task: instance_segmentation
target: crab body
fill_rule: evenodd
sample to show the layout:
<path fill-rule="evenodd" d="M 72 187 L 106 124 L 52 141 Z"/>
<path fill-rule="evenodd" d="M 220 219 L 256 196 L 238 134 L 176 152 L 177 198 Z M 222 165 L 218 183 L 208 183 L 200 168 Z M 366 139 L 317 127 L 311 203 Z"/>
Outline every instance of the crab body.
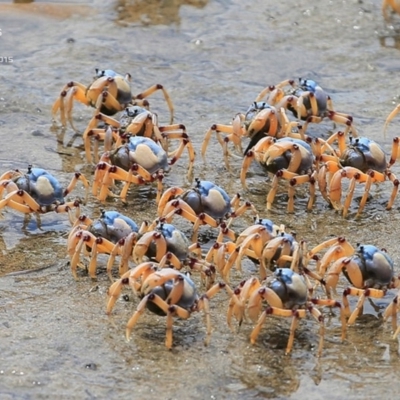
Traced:
<path fill-rule="evenodd" d="M 292 143 L 300 147 L 301 151 L 301 158 L 298 166 L 294 172 L 300 175 L 308 172 L 313 169 L 314 156 L 310 145 L 303 140 L 291 138 L 282 138 L 277 140 L 273 146 L 277 147 L 277 149 L 282 146 L 286 146 L 288 142 Z M 292 161 L 293 153 L 290 149 L 283 151 L 275 157 L 273 154 L 271 150 L 266 152 L 263 159 L 259 160 L 260 165 L 268 172 L 271 173 L 276 174 L 279 170 L 288 169 Z"/>
<path fill-rule="evenodd" d="M 192 188 L 186 191 L 179 187 L 171 187 L 163 194 L 159 202 L 158 209 L 158 213 L 159 217 L 165 218 L 167 222 L 170 222 L 175 214 L 180 215 L 194 223 L 192 241 L 197 242 L 197 232 L 200 225 L 207 224 L 213 227 L 217 227 L 223 224 L 225 227 L 224 233 L 232 239 L 234 239 L 234 232 L 228 228 L 233 219 L 243 214 L 247 209 L 251 209 L 256 216 L 258 215 L 254 206 L 248 201 L 240 205 L 240 195 L 236 194 L 231 200 L 223 189 L 209 181 L 202 181 L 196 178 L 196 185 Z"/>
<path fill-rule="evenodd" d="M 30 194 L 35 201 L 41 206 L 44 212 L 56 204 L 65 204 L 63 189 L 58 180 L 46 170 L 39 168 L 30 168 L 27 173 L 13 179 L 18 188 Z"/>
<path fill-rule="evenodd" d="M 128 74 L 124 76 L 112 70 L 102 70 L 96 69 L 96 73 L 95 80 L 86 88 L 86 96 L 91 107 L 96 107 L 97 100 L 100 93 L 98 89 L 103 88 L 105 81 L 113 82 L 116 84 L 109 87 L 109 94 L 115 98 L 119 105 L 128 105 L 132 100 L 132 94 L 130 84 L 130 75 Z M 99 110 L 102 113 L 106 115 L 113 115 L 120 111 L 120 109 L 111 103 L 103 102 Z"/>
<path fill-rule="evenodd" d="M 189 253 L 190 242 L 184 234 L 172 224 L 162 223 L 157 226 L 155 231 L 160 233 L 165 240 L 166 248 L 166 252 L 169 252 L 173 254 L 181 261 L 185 260 Z M 157 251 L 156 246 L 156 242 L 152 241 L 149 245 L 146 256 L 150 258 L 156 258 Z"/>
<path fill-rule="evenodd" d="M 195 285 L 188 275 L 179 272 L 178 275 L 179 279 L 183 281 L 183 286 L 182 295 L 176 303 L 177 306 L 181 307 L 186 310 L 191 310 L 194 306 L 199 297 L 197 293 L 197 290 Z M 147 295 L 152 294 L 156 295 L 166 302 L 174 286 L 174 280 L 170 279 L 161 285 L 153 287 L 147 285 L 146 280 L 143 284 L 139 297 L 142 298 Z M 165 316 L 166 314 L 162 309 L 155 304 L 151 302 L 147 302 L 146 307 L 152 312 L 156 314 L 161 316 Z"/>
<path fill-rule="evenodd" d="M 298 274 L 288 268 L 279 268 L 275 271 L 273 280 L 270 281 L 268 285 L 278 296 L 282 302 L 283 308 L 290 308 L 302 306 L 306 303 L 308 294 L 308 289 L 306 284 L 303 278 Z"/>
<path fill-rule="evenodd" d="M 162 147 L 149 138 L 137 136 L 134 136 L 129 138 L 127 143 L 110 152 L 109 157 L 113 165 L 117 166 L 127 171 L 131 168 L 134 163 L 144 167 L 151 175 L 161 169 L 165 171 L 168 169 L 168 161 L 167 154 Z"/>
<path fill-rule="evenodd" d="M 357 265 L 362 276 L 362 283 L 361 287 L 364 287 L 380 289 L 389 287 L 392 281 L 394 272 L 394 266 L 393 261 L 386 252 L 383 251 L 372 245 L 366 245 L 358 244 L 355 255 L 351 257 L 351 261 Z M 346 268 L 344 268 L 343 273 L 350 283 L 359 287 L 361 283 L 356 280 L 347 272 Z"/>
<path fill-rule="evenodd" d="M 18 170 L 10 171 L 3 174 L 0 178 L 0 197 L 6 190 L 7 194 L 0 202 L 0 209 L 8 206 L 23 213 L 27 214 L 35 212 L 41 214 L 53 211 L 60 212 L 68 212 L 72 225 L 79 214 L 81 200 L 66 202 L 65 198 L 75 187 L 79 179 L 86 188 L 86 193 L 84 202 L 86 202 L 88 194 L 89 184 L 84 176 L 80 173 L 76 172 L 67 188 L 63 189 L 58 180 L 46 170 L 29 166 L 27 173 L 23 173 Z M 70 211 L 76 209 L 76 214 L 74 218 Z"/>
<path fill-rule="evenodd" d="M 146 137 L 133 136 L 129 138 L 128 142 L 114 150 L 104 153 L 97 165 L 92 190 L 93 194 L 101 201 L 105 201 L 107 196 L 120 197 L 125 202 L 129 187 L 132 183 L 140 185 L 158 181 L 157 203 L 162 193 L 164 173 L 169 169 L 169 164 L 173 162 L 168 161 L 167 154 L 162 147 L 152 140 Z M 119 195 L 115 194 L 110 190 L 115 181 L 124 181 L 124 186 Z"/>
<path fill-rule="evenodd" d="M 165 268 L 159 269 L 157 265 L 153 263 L 143 263 L 126 273 L 118 280 L 112 284 L 108 291 L 108 296 L 107 313 L 110 314 L 118 297 L 119 299 L 123 285 L 129 285 L 141 300 L 132 316 L 127 324 L 126 331 L 126 337 L 129 339 L 132 330 L 140 317 L 146 309 L 158 315 L 166 316 L 167 321 L 166 338 L 165 345 L 169 350 L 172 346 L 172 332 L 173 318 L 178 317 L 184 319 L 188 319 L 193 312 L 204 311 L 206 323 L 207 335 L 204 344 L 208 344 L 211 333 L 211 324 L 209 312 L 209 300 L 222 289 L 225 288 L 229 293 L 229 289 L 224 283 L 216 283 L 202 296 L 198 295 L 195 285 L 189 276 L 171 268 Z"/>
<path fill-rule="evenodd" d="M 349 317 L 348 324 L 353 324 L 362 311 L 365 300 L 369 297 L 374 298 L 381 298 L 385 296 L 388 289 L 398 287 L 400 284 L 399 280 L 394 275 L 394 266 L 393 261 L 384 249 L 380 250 L 376 246 L 370 245 L 358 244 L 354 254 L 349 256 L 337 259 L 329 268 L 327 272 L 326 287 L 329 295 L 335 291 L 341 271 L 352 286 L 345 289 L 343 293 L 343 302 L 345 309 L 345 313 Z M 348 298 L 349 295 L 360 297 L 353 312 L 351 314 Z M 392 316 L 393 320 L 393 326 L 395 326 L 396 312 L 392 304 L 388 308 L 391 312 L 385 311 L 386 316 Z"/>
<path fill-rule="evenodd" d="M 102 211 L 100 218 L 92 222 L 87 229 L 97 237 L 102 237 L 107 239 L 114 243 L 115 243 L 121 239 L 127 237 L 130 233 L 135 232 L 139 232 L 139 228 L 137 224 L 130 218 L 116 211 Z"/>
<path fill-rule="evenodd" d="M 273 315 L 292 319 L 289 338 L 286 349 L 286 355 L 290 352 L 293 346 L 295 330 L 300 319 L 306 317 L 308 311 L 320 326 L 320 339 L 318 351 L 318 355 L 321 355 L 323 346 L 324 328 L 324 322 L 322 314 L 314 305 L 336 307 L 341 310 L 342 334 L 342 340 L 344 340 L 346 332 L 344 316 L 341 304 L 331 299 L 321 299 L 311 298 L 309 294 L 309 288 L 303 276 L 287 268 L 277 268 L 272 276 L 261 282 L 256 278 L 251 278 L 244 281 L 235 289 L 230 301 L 228 311 L 228 323 L 231 327 L 231 317 L 234 316 L 238 319 L 240 325 L 247 314 L 250 319 L 256 324 L 250 336 L 251 344 L 255 343 L 263 325 L 269 315 Z M 316 275 L 305 269 L 304 272 L 312 275 L 322 283 L 324 282 Z M 263 306 L 267 303 L 267 307 Z"/>
<path fill-rule="evenodd" d="M 348 166 L 356 168 L 365 173 L 369 170 L 372 170 L 380 172 L 384 172 L 387 167 L 386 155 L 381 146 L 371 139 L 364 137 L 360 137 L 353 139 L 351 138 L 349 145 L 340 156 L 340 162 L 344 167 Z"/>
<path fill-rule="evenodd" d="M 322 87 L 320 86 L 313 80 L 300 78 L 299 81 L 299 86 L 293 90 L 292 94 L 299 98 L 306 93 L 310 93 L 315 99 L 318 111 L 318 116 L 326 116 L 328 109 L 328 103 L 327 101 L 329 97 Z M 313 115 L 312 106 L 309 96 L 305 96 L 303 100 L 304 111 L 298 116 L 298 109 L 289 103 L 287 108 L 292 112 L 294 116 L 300 119 L 307 119 L 308 117 Z"/>
<path fill-rule="evenodd" d="M 182 198 L 194 211 L 198 215 L 202 213 L 205 213 L 216 219 L 223 219 L 231 210 L 231 201 L 227 193 L 220 187 L 209 181 L 198 181 L 198 183 L 194 188 L 190 189 L 183 194 L 182 193 Z"/>
<path fill-rule="evenodd" d="M 316 172 L 314 166 L 315 157 L 311 147 L 308 143 L 300 139 L 292 138 L 288 137 L 277 139 L 270 137 L 265 137 L 258 142 L 247 152 L 242 164 L 242 168 L 240 177 L 243 187 L 247 190 L 246 175 L 251 163 L 254 159 L 269 173 L 273 173 L 274 177 L 272 182 L 272 186 L 267 196 L 267 209 L 271 209 L 278 187 L 278 183 L 282 178 L 289 181 L 288 193 L 289 193 L 288 209 L 289 213 L 294 211 L 294 186 L 305 183 L 309 183 L 310 187 L 310 196 L 307 208 L 311 209 L 315 199 L 315 188 Z"/>

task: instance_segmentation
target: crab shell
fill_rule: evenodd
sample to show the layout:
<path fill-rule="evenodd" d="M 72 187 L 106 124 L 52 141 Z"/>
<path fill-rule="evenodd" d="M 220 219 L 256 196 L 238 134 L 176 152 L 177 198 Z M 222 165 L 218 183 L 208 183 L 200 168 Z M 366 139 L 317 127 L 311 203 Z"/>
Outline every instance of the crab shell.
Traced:
<path fill-rule="evenodd" d="M 183 260 L 187 258 L 188 254 L 188 248 L 190 245 L 188 238 L 179 230 L 173 225 L 164 223 L 157 227 L 157 231 L 161 232 L 166 241 L 167 245 L 167 251 L 173 253 L 179 260 Z M 156 256 L 156 246 L 153 241 L 149 246 L 148 250 L 146 254 L 150 259 Z"/>
<path fill-rule="evenodd" d="M 384 172 L 387 166 L 386 155 L 383 149 L 374 141 L 365 137 L 359 137 L 354 139 L 350 138 L 350 145 L 343 153 L 340 158 L 340 162 L 344 167 L 349 166 L 356 168 L 365 173 L 369 170 Z"/>
<path fill-rule="evenodd" d="M 307 300 L 308 292 L 307 286 L 303 278 L 298 274 L 288 268 L 279 268 L 274 272 L 273 279 L 268 283 L 268 287 L 269 287 L 278 295 L 282 302 L 285 308 L 291 309 L 295 306 L 300 306 L 305 304 Z"/>
<path fill-rule="evenodd" d="M 320 115 L 323 115 L 327 110 L 327 101 L 328 97 L 326 92 L 314 81 L 301 78 L 299 78 L 299 87 L 295 89 L 292 93 L 294 96 L 299 97 L 305 92 L 312 92 L 317 102 L 317 104 Z M 310 101 L 308 97 L 304 97 L 303 102 L 304 106 L 307 110 L 311 110 L 311 105 Z M 293 114 L 297 119 L 298 117 L 296 108 L 289 104 L 288 108 Z"/>
<path fill-rule="evenodd" d="M 183 308 L 186 310 L 190 310 L 194 305 L 198 299 L 196 287 L 194 283 L 189 276 L 184 274 L 177 271 L 176 274 L 183 280 L 184 284 L 183 289 L 183 293 L 179 301 L 174 304 Z M 149 276 L 143 283 L 141 294 L 142 298 L 150 293 L 158 295 L 161 299 L 166 300 L 168 297 L 174 285 L 174 280 L 169 280 L 161 285 L 154 287 L 151 283 L 154 279 L 155 275 L 162 275 L 162 270 Z M 162 316 L 167 315 L 156 305 L 150 301 L 145 305 L 150 311 L 156 314 Z"/>
<path fill-rule="evenodd" d="M 116 211 L 102 211 L 102 214 L 100 218 L 92 223 L 88 230 L 92 233 L 97 237 L 102 237 L 107 239 L 114 243 L 118 242 L 120 239 L 124 238 L 130 234 L 130 233 L 139 231 L 137 224 L 131 219 Z"/>
<path fill-rule="evenodd" d="M 295 173 L 302 174 L 306 173 L 311 170 L 313 165 L 314 159 L 313 153 L 310 145 L 302 140 L 293 138 L 286 137 L 277 140 L 271 147 L 289 142 L 291 142 L 298 145 L 301 150 L 302 158 L 298 169 Z M 272 159 L 269 159 L 268 162 L 264 162 L 260 163 L 264 169 L 268 172 L 275 174 L 280 170 L 287 169 L 289 165 L 293 155 L 291 151 L 287 150 L 280 155 Z"/>
<path fill-rule="evenodd" d="M 359 244 L 356 251 L 356 254 L 352 257 L 352 261 L 357 263 L 360 269 L 363 278 L 364 284 L 367 287 L 380 289 L 381 288 L 388 287 L 392 280 L 394 271 L 394 265 L 393 261 L 386 252 L 383 251 L 372 245 L 365 245 Z M 344 274 L 351 284 L 352 283 L 345 269 L 342 270 Z"/>
<path fill-rule="evenodd" d="M 231 210 L 231 203 L 228 194 L 220 187 L 209 181 L 198 181 L 196 187 L 189 190 L 182 195 L 182 199 L 192 208 L 197 215 L 205 213 L 216 219 L 224 218 Z"/>
<path fill-rule="evenodd" d="M 36 202 L 42 206 L 50 206 L 56 204 L 65 204 L 63 190 L 57 179 L 44 169 L 38 168 L 31 168 L 28 173 L 21 176 L 16 177 L 14 181 L 18 187 L 28 193 Z"/>
<path fill-rule="evenodd" d="M 127 171 L 131 168 L 133 164 L 137 164 L 141 166 L 151 174 L 155 173 L 159 170 L 168 170 L 168 163 L 167 154 L 162 147 L 149 138 L 137 136 L 129 137 L 129 140 L 126 144 L 121 146 L 110 153 L 110 159 L 113 164 Z"/>
<path fill-rule="evenodd" d="M 106 78 L 113 79 L 116 84 L 117 89 L 115 93 L 111 93 L 119 104 L 127 104 L 131 103 L 132 99 L 131 87 L 129 81 L 126 76 L 119 74 L 112 70 L 102 70 L 96 69 L 96 74 L 95 79 L 92 84 L 88 87 L 86 92 L 90 103 L 92 107 L 95 107 L 97 101 L 97 97 L 92 98 L 90 97 L 91 89 L 96 89 L 97 83 Z M 104 114 L 110 116 L 121 110 L 107 107 L 103 104 L 100 109 L 100 112 Z M 93 92 L 96 93 L 96 90 Z"/>

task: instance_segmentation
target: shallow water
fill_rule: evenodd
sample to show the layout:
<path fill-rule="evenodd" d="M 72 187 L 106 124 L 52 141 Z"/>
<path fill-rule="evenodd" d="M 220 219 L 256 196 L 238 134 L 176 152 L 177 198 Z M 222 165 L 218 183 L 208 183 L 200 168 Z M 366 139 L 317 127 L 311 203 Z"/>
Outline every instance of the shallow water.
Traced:
<path fill-rule="evenodd" d="M 224 167 L 220 146 L 213 136 L 204 163 L 199 155 L 205 132 L 214 123 L 229 124 L 236 113 L 245 111 L 262 88 L 289 78 L 305 77 L 315 79 L 331 96 L 337 110 L 352 114 L 359 133 L 378 141 L 390 152 L 392 139 L 397 133 L 398 119 L 390 124 L 387 137 L 382 134 L 384 121 L 399 99 L 399 18 L 387 26 L 380 14 L 380 1 L 312 1 L 280 2 L 220 0 L 110 2 L 92 1 L 63 4 L 34 2 L 27 4 L 0 3 L 1 57 L 12 57 L 12 62 L 0 64 L 0 158 L 2 172 L 16 168 L 25 170 L 29 164 L 50 170 L 66 186 L 75 170 L 80 170 L 90 179 L 93 168 L 85 163 L 81 138 L 69 127 L 64 131 L 52 121 L 51 106 L 64 84 L 73 79 L 88 85 L 97 67 L 132 73 L 134 94 L 157 82 L 164 85 L 174 102 L 176 122 L 185 124 L 196 149 L 195 177 L 215 181 L 233 196 L 237 191 L 254 203 L 262 215 L 293 230 L 312 247 L 331 236 L 344 235 L 353 244 L 361 242 L 387 248 L 398 272 L 399 198 L 390 212 L 384 209 L 390 194 L 390 183 L 374 189 L 361 219 L 354 219 L 357 203 L 353 201 L 350 218 L 344 220 L 319 197 L 312 212 L 306 212 L 305 190 L 295 202 L 296 213 L 287 215 L 284 191 L 276 198 L 272 212 L 265 211 L 265 198 L 269 185 L 261 169 L 253 163 L 248 180 L 250 191 L 244 193 L 238 177 L 242 160 L 233 158 L 231 175 Z M 284 355 L 290 323 L 274 319 L 264 327 L 255 346 L 249 345 L 250 324 L 244 324 L 236 335 L 226 325 L 227 295 L 220 293 L 211 301 L 212 335 L 209 347 L 203 347 L 205 331 L 201 314 L 195 314 L 187 321 L 176 321 L 172 352 L 164 349 L 165 323 L 163 318 L 145 313 L 128 343 L 124 338 L 125 325 L 134 308 L 131 302 L 118 301 L 112 317 L 105 316 L 106 291 L 110 285 L 106 274 L 99 273 L 96 283 L 83 274 L 75 283 L 69 269 L 65 243 L 70 227 L 67 216 L 50 214 L 27 220 L 15 211 L 3 210 L 0 226 L 0 398 L 47 398 L 56 394 L 70 398 L 191 398 L 195 399 L 278 398 L 394 398 L 398 392 L 399 342 L 391 339 L 391 325 L 382 323 L 381 314 L 395 293 L 391 291 L 373 307 L 367 302 L 364 314 L 348 332 L 346 343 L 340 343 L 340 324 L 337 316 L 327 317 L 326 339 L 322 359 L 317 358 L 318 327 L 311 319 L 300 323 L 291 356 Z M 106 204 L 127 213 L 137 221 L 155 218 L 155 188 L 131 189 L 127 208 L 115 199 Z M 191 186 L 186 177 L 186 153 L 166 177 L 166 186 Z M 73 113 L 75 125 L 83 131 L 93 111 L 76 103 Z M 168 110 L 160 93 L 149 98 L 163 125 L 169 122 Z M 92 196 L 83 213 L 96 217 L 103 206 Z M 326 122 L 310 128 L 311 133 L 327 135 L 333 124 Z M 247 262 L 242 275 L 233 271 L 233 284 L 257 270 Z M 238 232 L 250 223 L 250 215 L 233 224 Z M 205 241 L 216 234 L 203 227 L 200 236 Z M 399 176 L 400 168 L 395 163 L 392 171 Z M 83 196 L 82 188 L 78 185 L 75 195 Z M 182 221 L 182 228 L 189 231 L 189 225 Z M 346 283 L 341 279 L 340 290 Z"/>

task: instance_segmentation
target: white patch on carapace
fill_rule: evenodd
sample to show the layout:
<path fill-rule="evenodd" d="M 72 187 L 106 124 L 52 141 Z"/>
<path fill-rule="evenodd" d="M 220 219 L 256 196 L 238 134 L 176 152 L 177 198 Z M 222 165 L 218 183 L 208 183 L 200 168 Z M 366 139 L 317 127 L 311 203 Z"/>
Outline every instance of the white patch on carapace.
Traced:
<path fill-rule="evenodd" d="M 121 233 L 123 237 L 127 236 L 132 232 L 132 228 L 131 227 L 126 221 L 121 218 L 116 218 L 114 221 L 114 227 L 115 231 L 117 231 Z"/>
<path fill-rule="evenodd" d="M 216 211 L 221 212 L 226 208 L 226 202 L 224 198 L 219 191 L 215 189 L 211 189 L 208 194 L 206 203 L 210 206 L 209 207 Z"/>
<path fill-rule="evenodd" d="M 382 164 L 384 164 L 386 159 L 386 156 L 381 147 L 375 143 L 371 143 L 370 146 L 370 151 L 374 159 L 377 160 L 377 163 Z"/>
<path fill-rule="evenodd" d="M 301 298 L 307 299 L 308 290 L 306 285 L 303 279 L 300 275 L 296 274 L 292 274 L 292 288 L 296 293 L 296 297 L 297 295 L 300 299 Z"/>
<path fill-rule="evenodd" d="M 139 144 L 137 147 L 135 152 L 131 152 L 136 163 L 140 165 L 144 168 L 149 171 L 153 169 L 155 165 L 158 165 L 159 161 L 159 159 L 147 145 Z"/>
<path fill-rule="evenodd" d="M 41 176 L 37 179 L 36 183 L 36 187 L 38 192 L 41 196 L 49 196 L 53 194 L 54 193 L 54 189 L 47 177 Z"/>

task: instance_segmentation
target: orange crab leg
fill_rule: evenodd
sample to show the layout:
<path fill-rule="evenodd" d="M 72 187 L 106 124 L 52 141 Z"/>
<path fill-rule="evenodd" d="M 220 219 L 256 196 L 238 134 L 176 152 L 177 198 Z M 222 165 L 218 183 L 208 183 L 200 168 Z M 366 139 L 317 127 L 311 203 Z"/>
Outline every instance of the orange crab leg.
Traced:
<path fill-rule="evenodd" d="M 400 182 L 397 178 L 393 173 L 389 172 L 388 175 L 389 180 L 393 183 L 393 188 L 392 193 L 387 205 L 386 209 L 389 210 L 393 207 L 393 204 L 398 193 Z"/>
<path fill-rule="evenodd" d="M 346 307 L 348 310 L 348 304 L 347 297 L 348 295 L 359 296 L 359 299 L 355 308 L 353 312 L 350 316 L 348 322 L 349 325 L 353 324 L 362 311 L 362 308 L 366 298 L 369 297 L 377 298 L 381 298 L 385 296 L 385 291 L 371 288 L 365 289 L 350 288 L 345 290 L 343 296 L 346 301 Z"/>
<path fill-rule="evenodd" d="M 164 211 L 167 204 L 171 199 L 171 198 L 176 197 L 184 193 L 184 190 L 179 187 L 171 187 L 164 192 L 160 199 L 158 203 L 157 215 L 160 217 L 167 214 Z"/>
<path fill-rule="evenodd" d="M 161 84 L 155 84 L 150 87 L 141 93 L 136 95 L 132 97 L 133 101 L 139 100 L 139 101 L 144 99 L 148 97 L 154 93 L 159 90 L 161 90 L 170 112 L 170 124 L 174 123 L 173 122 L 174 116 L 174 107 L 170 97 L 168 93 L 165 89 Z"/>
<path fill-rule="evenodd" d="M 7 194 L 5 198 L 0 201 L 0 209 L 4 208 L 6 205 L 10 206 L 15 209 L 24 213 L 36 212 L 40 212 L 41 209 L 39 205 L 29 194 L 22 190 L 18 189 Z M 24 203 L 28 208 L 24 207 L 23 204 Z"/>
<path fill-rule="evenodd" d="M 335 290 L 338 282 L 341 271 L 345 268 L 348 276 L 353 285 L 357 287 L 362 287 L 364 283 L 363 277 L 359 267 L 357 263 L 348 257 L 341 257 L 333 263 L 331 267 L 328 269 L 326 281 L 326 289 L 329 296 L 331 291 L 331 290 Z M 345 305 L 349 303 L 344 299 L 343 304 Z M 347 307 L 346 310 L 347 313 Z"/>
<path fill-rule="evenodd" d="M 159 262 L 167 252 L 167 244 L 165 238 L 158 232 L 151 231 L 144 234 L 137 242 L 134 248 L 133 253 L 133 258 L 136 263 L 141 263 L 142 259 L 146 253 L 152 241 L 156 242 L 156 254 L 155 259 Z"/>
<path fill-rule="evenodd" d="M 369 176 L 366 174 L 361 172 L 357 169 L 352 167 L 345 167 L 334 173 L 330 182 L 329 192 L 329 196 L 332 204 L 336 209 L 340 209 L 340 203 L 342 191 L 341 188 L 341 180 L 345 177 L 349 179 L 355 179 L 355 181 L 363 183 L 367 181 Z"/>

